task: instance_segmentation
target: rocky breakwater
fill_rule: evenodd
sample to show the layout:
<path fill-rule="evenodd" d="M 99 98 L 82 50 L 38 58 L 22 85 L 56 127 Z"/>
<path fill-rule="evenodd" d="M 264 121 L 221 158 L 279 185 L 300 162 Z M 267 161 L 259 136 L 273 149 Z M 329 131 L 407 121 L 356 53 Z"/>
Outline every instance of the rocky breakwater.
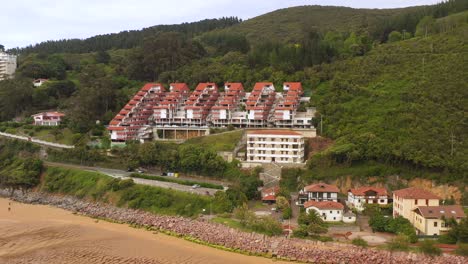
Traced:
<path fill-rule="evenodd" d="M 116 207 L 109 205 L 84 201 L 70 196 L 57 196 L 36 192 L 27 193 L 15 192 L 11 198 L 16 201 L 33 204 L 41 204 L 50 205 L 92 217 L 108 219 L 119 222 L 138 225 L 168 232 L 200 241 L 209 244 L 228 248 L 259 255 L 267 255 L 285 259 L 316 263 L 400 263 L 444 263 L 467 263 L 468 259 L 463 257 L 448 255 L 432 258 L 419 254 L 399 252 L 393 253 L 388 251 L 363 248 L 346 244 L 334 243 L 325 243 L 316 241 L 297 239 L 289 239 L 281 237 L 270 237 L 254 233 L 249 233 L 230 228 L 223 225 L 202 220 L 197 220 L 174 216 L 166 216 L 156 215 L 143 211 Z M 5 191 L 0 191 L 0 195 L 5 197 L 10 194 Z"/>

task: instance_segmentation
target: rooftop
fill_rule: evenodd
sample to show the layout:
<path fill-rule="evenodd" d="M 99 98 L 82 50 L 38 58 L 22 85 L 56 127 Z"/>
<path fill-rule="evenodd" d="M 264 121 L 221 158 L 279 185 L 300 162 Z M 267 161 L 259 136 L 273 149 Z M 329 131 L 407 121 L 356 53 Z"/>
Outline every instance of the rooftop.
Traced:
<path fill-rule="evenodd" d="M 336 186 L 323 183 L 318 183 L 320 184 L 315 184 L 309 185 L 304 188 L 306 192 L 334 192 L 338 193 L 339 191 L 338 187 L 336 187 Z"/>
<path fill-rule="evenodd" d="M 426 190 L 414 187 L 398 190 L 393 192 L 395 196 L 397 196 L 406 199 L 440 199 L 440 197 Z"/>
<path fill-rule="evenodd" d="M 419 214 L 426 218 L 439 219 L 443 216 L 448 219 L 453 218 L 462 218 L 466 216 L 462 207 L 458 205 L 446 205 L 444 206 L 421 206 L 417 207 L 414 211 Z"/>
<path fill-rule="evenodd" d="M 319 209 L 344 209 L 344 208 L 343 204 L 337 202 L 329 201 L 315 201 L 311 200 L 304 203 L 304 208 L 315 207 Z"/>
<path fill-rule="evenodd" d="M 253 131 L 248 131 L 248 134 L 251 135 L 290 135 L 301 136 L 301 134 L 297 132 L 290 130 L 255 130 Z"/>
<path fill-rule="evenodd" d="M 354 195 L 365 196 L 367 192 L 371 191 L 378 193 L 376 194 L 380 196 L 384 196 L 388 195 L 387 190 L 384 188 L 373 187 L 367 186 L 363 186 L 365 187 L 354 188 L 356 189 L 350 189 L 349 192 L 350 192 Z"/>

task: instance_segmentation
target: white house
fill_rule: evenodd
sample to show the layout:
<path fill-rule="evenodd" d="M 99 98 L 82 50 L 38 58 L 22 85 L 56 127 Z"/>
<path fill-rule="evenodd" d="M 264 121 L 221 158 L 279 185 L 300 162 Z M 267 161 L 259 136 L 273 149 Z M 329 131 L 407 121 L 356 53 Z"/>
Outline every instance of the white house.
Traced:
<path fill-rule="evenodd" d="M 34 88 L 35 87 L 39 87 L 43 84 L 49 80 L 47 79 L 42 79 L 40 78 L 33 81 Z"/>
<path fill-rule="evenodd" d="M 64 113 L 56 112 L 44 112 L 33 115 L 32 116 L 34 120 L 34 125 L 49 126 L 57 126 L 61 123 L 62 119 L 65 115 Z"/>
<path fill-rule="evenodd" d="M 343 219 L 343 213 L 344 207 L 341 203 L 330 201 L 315 201 L 311 200 L 304 203 L 304 207 L 306 211 L 306 213 L 308 213 L 312 210 L 316 211 L 322 218 L 325 221 L 329 222 L 333 222 L 342 221 Z"/>
<path fill-rule="evenodd" d="M 377 204 L 384 205 L 388 204 L 389 197 L 387 192 L 385 188 L 369 187 L 359 187 L 361 188 L 352 189 L 348 190 L 348 194 L 347 205 L 354 208 L 359 211 L 365 210 L 364 209 L 365 204 Z"/>
<path fill-rule="evenodd" d="M 338 200 L 338 194 L 339 190 L 336 186 L 323 183 L 317 183 L 319 184 L 314 184 L 304 187 L 304 189 L 299 192 L 299 205 L 303 204 L 307 201 L 313 200 L 314 201 L 332 201 L 337 202 Z"/>
<path fill-rule="evenodd" d="M 356 222 L 356 215 L 352 212 L 348 211 L 343 214 L 343 220 L 341 220 L 345 223 L 352 223 Z"/>

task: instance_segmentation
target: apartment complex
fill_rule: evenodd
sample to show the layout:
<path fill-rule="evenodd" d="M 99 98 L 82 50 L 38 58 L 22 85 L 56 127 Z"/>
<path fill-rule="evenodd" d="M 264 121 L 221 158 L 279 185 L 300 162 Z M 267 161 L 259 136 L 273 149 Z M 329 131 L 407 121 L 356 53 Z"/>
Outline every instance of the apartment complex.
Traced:
<path fill-rule="evenodd" d="M 279 163 L 302 163 L 304 160 L 304 137 L 299 133 L 288 130 L 256 130 L 247 132 L 247 161 L 251 162 L 270 163 L 274 162 Z"/>
<path fill-rule="evenodd" d="M 14 74 L 16 70 L 17 64 L 17 58 L 15 55 L 11 55 L 3 52 L 0 49 L 0 80 L 5 80 L 3 79 L 11 78 Z"/>
<path fill-rule="evenodd" d="M 259 128 L 267 127 L 302 128 L 312 128 L 312 118 L 315 112 L 311 110 L 304 112 L 298 111 L 300 103 L 309 100 L 301 96 L 303 92 L 301 83 L 295 82 L 283 83 L 283 92 L 276 92 L 273 83 L 266 82 L 256 83 L 251 93 L 245 92 L 242 83 L 226 82 L 222 92 L 215 83 L 201 83 L 191 92 L 186 83 L 171 83 L 168 91 L 161 83 L 149 83 L 137 92 L 134 96 L 113 119 L 110 123 L 108 128 L 111 133 L 111 141 L 116 142 L 123 142 L 129 140 L 137 140 L 144 141 L 157 137 L 154 131 L 171 129 L 176 139 L 178 129 L 186 130 L 188 136 L 190 130 L 194 130 L 192 134 L 196 135 L 200 134 L 200 129 L 207 129 L 211 127 L 225 127 L 230 125 L 240 128 L 254 127 Z M 274 157 L 275 162 L 302 162 L 304 153 L 299 153 L 287 161 L 285 156 L 278 156 L 279 160 Z"/>

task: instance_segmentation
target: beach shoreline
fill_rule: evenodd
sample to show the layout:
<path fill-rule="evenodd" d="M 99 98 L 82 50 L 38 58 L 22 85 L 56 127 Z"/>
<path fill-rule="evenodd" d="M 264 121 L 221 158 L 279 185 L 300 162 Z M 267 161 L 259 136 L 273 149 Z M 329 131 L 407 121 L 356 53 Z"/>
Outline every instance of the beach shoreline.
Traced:
<path fill-rule="evenodd" d="M 325 243 L 317 241 L 294 239 L 289 239 L 282 237 L 270 237 L 253 233 L 247 233 L 221 225 L 201 220 L 197 220 L 174 216 L 166 216 L 154 215 L 143 211 L 116 207 L 104 204 L 100 204 L 83 201 L 69 196 L 57 196 L 36 192 L 24 193 L 16 192 L 12 199 L 16 201 L 28 204 L 45 204 L 60 208 L 90 217 L 106 219 L 120 223 L 125 223 L 183 238 L 192 242 L 183 241 L 187 243 L 195 242 L 202 245 L 196 245 L 213 250 L 236 255 L 240 257 L 255 258 L 255 263 L 268 263 L 282 259 L 319 263 L 367 263 L 371 261 L 377 263 L 418 263 L 422 262 L 443 263 L 465 263 L 466 258 L 455 256 L 445 256 L 430 258 L 420 254 L 400 252 L 394 253 L 382 250 L 362 248 L 346 244 L 336 243 Z M 252 257 L 227 251 L 240 252 L 246 254 L 264 256 L 273 258 Z M 5 197 L 5 192 L 0 192 Z M 151 232 L 140 230 L 150 234 Z"/>

